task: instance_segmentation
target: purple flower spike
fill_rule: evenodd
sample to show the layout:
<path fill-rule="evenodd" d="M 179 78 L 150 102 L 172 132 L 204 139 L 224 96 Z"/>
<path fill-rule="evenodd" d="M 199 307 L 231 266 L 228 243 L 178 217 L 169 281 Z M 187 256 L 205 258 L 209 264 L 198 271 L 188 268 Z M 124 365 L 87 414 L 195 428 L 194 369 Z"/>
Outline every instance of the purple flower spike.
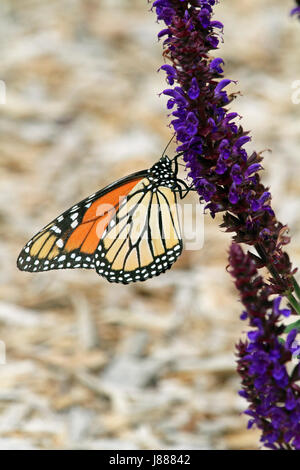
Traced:
<path fill-rule="evenodd" d="M 178 144 L 178 152 L 183 151 L 186 164 L 201 201 L 206 201 L 212 217 L 219 211 L 224 214 L 222 227 L 234 234 L 234 241 L 256 246 L 260 243 L 264 243 L 264 254 L 263 265 L 267 266 L 274 262 L 274 250 L 280 275 L 274 283 L 277 293 L 290 292 L 293 288 L 292 276 L 294 272 L 288 256 L 282 249 L 283 245 L 276 243 L 284 226 L 276 218 L 271 206 L 271 195 L 261 182 L 259 174 L 262 159 L 261 155 L 254 152 L 249 156 L 244 147 L 251 139 L 247 132 L 236 123 L 237 113 L 228 111 L 225 106 L 234 98 L 226 92 L 226 88 L 233 80 L 226 78 L 222 79 L 224 62 L 222 58 L 209 56 L 217 46 L 222 33 L 223 25 L 219 22 L 212 19 L 214 5 L 218 2 L 211 0 L 156 0 L 153 4 L 159 19 L 164 20 L 166 26 L 160 34 L 166 38 L 164 44 L 164 58 L 170 62 L 161 67 L 166 71 L 168 84 L 175 86 L 162 92 L 169 97 L 167 107 L 172 113 L 171 125 L 174 129 Z M 213 191 L 204 189 L 200 181 L 206 181 L 205 188 L 214 187 Z M 193 139 L 198 139 L 201 145 L 195 144 Z M 268 233 L 268 237 L 260 235 Z M 235 217 L 239 220 L 237 224 Z"/>
<path fill-rule="evenodd" d="M 230 251 L 230 266 L 245 309 L 240 318 L 248 321 L 251 328 L 246 341 L 241 341 L 238 346 L 238 371 L 242 379 L 242 396 L 247 399 L 249 406 L 246 412 L 249 416 L 248 427 L 257 426 L 262 432 L 261 442 L 267 447 L 273 449 L 300 449 L 300 387 L 296 382 L 300 380 L 300 364 L 296 365 L 290 374 L 289 363 L 298 347 L 295 337 L 290 334 L 285 344 L 281 336 L 284 330 L 281 320 L 291 314 L 289 309 L 280 307 L 281 295 L 286 296 L 293 291 L 293 276 L 295 272 L 287 254 L 282 248 L 290 241 L 285 234 L 286 227 L 278 221 L 271 206 L 271 195 L 269 189 L 264 186 L 260 178 L 262 155 L 255 152 L 249 153 L 244 146 L 252 139 L 238 122 L 238 114 L 227 109 L 235 96 L 226 91 L 226 87 L 234 80 L 223 78 L 223 58 L 213 56 L 222 36 L 223 26 L 220 22 L 213 20 L 213 8 L 218 0 L 157 0 L 153 3 L 158 19 L 164 20 L 167 29 L 163 29 L 161 36 L 165 37 L 163 55 L 172 68 L 167 71 L 167 82 L 175 87 L 162 92 L 169 97 L 167 107 L 171 112 L 171 123 L 178 143 L 177 150 L 184 153 L 183 158 L 201 202 L 205 202 L 205 209 L 214 217 L 219 212 L 223 213 L 222 228 L 231 233 L 235 242 Z M 257 268 L 268 268 L 272 275 L 268 284 L 257 273 Z M 237 243 L 243 243 L 252 247 L 251 254 L 245 255 Z M 255 247 L 257 255 L 252 252 Z"/>
<path fill-rule="evenodd" d="M 287 366 L 290 362 L 295 349 L 296 329 L 290 332 L 285 343 L 281 339 L 283 329 L 281 325 L 282 318 L 291 312 L 287 309 L 280 309 L 281 297 L 276 297 L 272 302 L 269 298 L 273 293 L 271 286 L 267 284 L 258 273 L 255 261 L 249 254 L 245 254 L 240 246 L 236 244 L 232 244 L 229 258 L 230 270 L 240 294 L 243 305 L 245 309 L 242 315 L 242 319 L 248 319 L 250 325 L 253 329 L 248 334 L 248 339 L 237 344 L 238 370 L 242 380 L 242 389 L 240 393 L 247 401 L 249 406 L 245 413 L 250 416 L 248 427 L 258 426 L 262 433 L 261 440 L 265 447 L 272 449 L 297 449 L 300 442 L 300 388 L 296 383 L 299 379 L 298 374 L 294 372 L 288 375 Z"/>

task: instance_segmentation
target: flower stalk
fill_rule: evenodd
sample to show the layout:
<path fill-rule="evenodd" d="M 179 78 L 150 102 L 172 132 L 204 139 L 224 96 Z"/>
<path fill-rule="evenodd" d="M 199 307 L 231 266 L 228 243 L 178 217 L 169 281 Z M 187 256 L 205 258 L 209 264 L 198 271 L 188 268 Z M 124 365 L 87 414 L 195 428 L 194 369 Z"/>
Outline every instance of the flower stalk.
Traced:
<path fill-rule="evenodd" d="M 248 319 L 250 327 L 254 328 L 247 334 L 247 339 L 237 344 L 238 369 L 242 382 L 242 388 L 240 395 L 246 399 L 249 405 L 245 413 L 249 416 L 248 429 L 255 425 L 261 430 L 261 441 L 265 447 L 272 449 L 300 450 L 300 364 L 297 359 L 300 352 L 300 347 L 295 340 L 297 335 L 296 323 L 285 328 L 282 321 L 291 314 L 290 309 L 280 308 L 281 296 L 270 299 L 273 293 L 272 287 L 259 275 L 256 262 L 249 254 L 245 254 L 240 246 L 232 243 L 229 256 L 230 272 L 234 279 L 245 309 L 241 317 L 242 321 Z M 286 341 L 281 338 L 285 332 L 287 336 Z M 295 358 L 296 366 L 291 362 Z"/>
<path fill-rule="evenodd" d="M 185 163 L 201 201 L 206 203 L 205 210 L 209 211 L 213 218 L 217 212 L 223 213 L 222 227 L 233 234 L 233 241 L 256 247 L 261 258 L 261 267 L 266 267 L 271 272 L 274 291 L 287 296 L 294 290 L 293 277 L 296 270 L 293 269 L 288 255 L 283 249 L 290 241 L 286 225 L 278 221 L 271 205 L 271 192 L 262 184 L 259 173 L 262 169 L 262 154 L 254 152 L 249 156 L 244 147 L 251 139 L 249 132 L 236 122 L 238 115 L 227 108 L 236 95 L 227 93 L 225 89 L 233 80 L 223 78 L 223 58 L 210 56 L 218 47 L 223 28 L 223 24 L 212 19 L 215 0 L 157 0 L 153 2 L 159 20 L 163 20 L 166 27 L 159 34 L 159 39 L 163 38 L 164 58 L 170 62 L 161 67 L 166 74 L 167 83 L 174 88 L 167 87 L 162 93 L 168 97 L 167 107 L 171 114 L 172 119 L 170 124 L 174 129 L 178 145 L 177 150 L 184 153 Z"/>
<path fill-rule="evenodd" d="M 153 4 L 158 20 L 166 23 L 157 38 L 163 39 L 163 55 L 166 62 L 161 68 L 166 74 L 167 88 L 161 93 L 168 97 L 167 106 L 178 145 L 177 151 L 183 154 L 187 169 L 206 211 L 214 218 L 217 212 L 223 214 L 222 228 L 231 233 L 234 242 L 230 250 L 230 269 L 245 308 L 242 319 L 249 318 L 249 325 L 256 329 L 248 334 L 248 340 L 238 344 L 238 371 L 242 377 L 243 395 L 251 405 L 246 412 L 250 417 L 249 428 L 254 424 L 262 430 L 262 441 L 265 446 L 274 449 L 300 449 L 300 387 L 296 383 L 300 378 L 300 363 L 289 376 L 287 365 L 298 350 L 294 343 L 299 330 L 299 321 L 286 328 L 282 320 L 291 314 L 300 314 L 300 289 L 294 277 L 295 271 L 284 248 L 290 241 L 287 231 L 287 226 L 278 220 L 271 204 L 271 193 L 261 180 L 263 154 L 255 152 L 249 155 L 244 147 L 252 138 L 237 120 L 241 117 L 228 108 L 237 94 L 227 94 L 226 88 L 235 81 L 223 77 L 224 59 L 213 56 L 222 37 L 223 24 L 213 19 L 213 9 L 218 0 L 154 0 Z M 262 268 L 267 268 L 271 276 L 267 283 L 257 272 Z M 282 295 L 287 298 L 291 309 L 279 309 Z M 255 248 L 256 254 L 242 252 L 241 243 Z M 286 340 L 281 337 L 288 332 Z M 298 13 L 298 6 L 293 13 Z"/>

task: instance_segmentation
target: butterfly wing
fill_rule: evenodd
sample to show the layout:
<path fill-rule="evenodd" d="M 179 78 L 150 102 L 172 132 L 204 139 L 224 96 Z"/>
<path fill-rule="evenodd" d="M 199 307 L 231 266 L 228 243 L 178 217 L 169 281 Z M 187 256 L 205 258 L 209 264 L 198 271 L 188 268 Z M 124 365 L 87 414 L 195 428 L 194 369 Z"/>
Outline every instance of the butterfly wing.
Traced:
<path fill-rule="evenodd" d="M 115 215 L 109 223 L 96 251 L 94 261 L 97 272 L 112 282 L 120 282 L 124 284 L 137 281 L 142 281 L 162 273 L 169 269 L 182 252 L 182 243 L 177 208 L 176 194 L 171 188 L 164 186 L 159 186 L 153 190 L 151 183 L 147 178 L 143 178 L 130 192 L 120 205 Z"/>
<path fill-rule="evenodd" d="M 171 267 L 183 250 L 177 209 L 176 192 L 164 185 L 153 187 L 146 170 L 134 174 L 120 180 L 95 193 L 69 209 L 41 230 L 25 245 L 18 258 L 17 265 L 20 270 L 34 272 L 65 268 L 96 268 L 97 273 L 112 282 L 127 284 L 131 282 L 142 281 L 162 273 Z"/>
<path fill-rule="evenodd" d="M 121 179 L 83 200 L 63 213 L 40 231 L 25 245 L 18 258 L 17 265 L 20 270 L 34 272 L 65 268 L 94 268 L 94 254 L 98 246 L 104 231 L 124 198 L 145 176 L 145 171 L 133 174 Z"/>

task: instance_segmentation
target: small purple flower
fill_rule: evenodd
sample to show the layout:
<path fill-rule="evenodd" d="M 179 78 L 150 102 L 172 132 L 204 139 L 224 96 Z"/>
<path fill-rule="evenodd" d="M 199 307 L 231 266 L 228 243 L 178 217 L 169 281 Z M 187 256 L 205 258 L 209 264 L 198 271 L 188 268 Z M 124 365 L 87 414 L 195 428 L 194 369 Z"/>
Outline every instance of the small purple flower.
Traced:
<path fill-rule="evenodd" d="M 290 351 L 292 355 L 296 357 L 299 355 L 300 355 L 300 342 L 296 341 L 296 337 L 298 333 L 298 331 L 295 327 L 294 329 L 292 329 L 288 335 L 286 342 L 286 344 Z"/>
<path fill-rule="evenodd" d="M 292 15 L 290 16 L 297 15 L 300 20 L 300 1 L 298 0 L 296 0 L 296 4 L 299 5 L 293 9 L 292 10 L 290 14 Z"/>
<path fill-rule="evenodd" d="M 189 97 L 193 100 L 197 99 L 200 93 L 200 92 L 197 80 L 195 77 L 193 77 L 191 83 L 191 85 L 188 92 Z"/>
<path fill-rule="evenodd" d="M 230 173 L 233 181 L 236 185 L 240 185 L 243 181 L 243 176 L 240 165 L 238 164 L 234 164 L 231 169 L 231 171 Z"/>
<path fill-rule="evenodd" d="M 224 62 L 222 58 L 216 58 L 212 60 L 210 64 L 210 70 L 218 74 L 222 74 L 223 72 L 223 68 L 222 70 L 221 64 L 224 64 Z"/>
<path fill-rule="evenodd" d="M 256 163 L 251 165 L 250 165 L 245 172 L 245 177 L 247 178 L 252 174 L 258 171 L 262 168 L 260 164 Z"/>
<path fill-rule="evenodd" d="M 229 84 L 233 81 L 228 79 L 224 79 L 220 81 L 215 88 L 214 93 L 216 98 L 222 99 L 225 104 L 226 104 L 229 102 L 227 94 L 227 92 L 222 90 Z"/>
<path fill-rule="evenodd" d="M 176 70 L 171 66 L 167 64 L 164 65 L 159 68 L 163 70 L 167 73 L 167 80 L 170 85 L 173 85 L 176 78 Z"/>
<path fill-rule="evenodd" d="M 210 17 L 212 10 L 211 8 L 207 3 L 206 8 L 204 6 L 201 10 L 198 16 L 198 18 L 203 28 L 207 29 L 210 25 Z"/>

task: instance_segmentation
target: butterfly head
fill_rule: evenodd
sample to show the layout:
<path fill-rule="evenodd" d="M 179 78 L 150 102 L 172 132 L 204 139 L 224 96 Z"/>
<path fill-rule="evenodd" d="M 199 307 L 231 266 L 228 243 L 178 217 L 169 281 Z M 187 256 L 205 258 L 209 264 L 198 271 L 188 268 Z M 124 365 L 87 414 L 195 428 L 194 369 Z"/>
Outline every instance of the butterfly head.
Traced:
<path fill-rule="evenodd" d="M 149 178 L 154 185 L 161 186 L 166 186 L 172 188 L 176 186 L 177 176 L 177 172 L 174 171 L 173 166 L 173 161 L 167 156 L 162 156 L 160 160 L 149 169 L 150 176 Z"/>

